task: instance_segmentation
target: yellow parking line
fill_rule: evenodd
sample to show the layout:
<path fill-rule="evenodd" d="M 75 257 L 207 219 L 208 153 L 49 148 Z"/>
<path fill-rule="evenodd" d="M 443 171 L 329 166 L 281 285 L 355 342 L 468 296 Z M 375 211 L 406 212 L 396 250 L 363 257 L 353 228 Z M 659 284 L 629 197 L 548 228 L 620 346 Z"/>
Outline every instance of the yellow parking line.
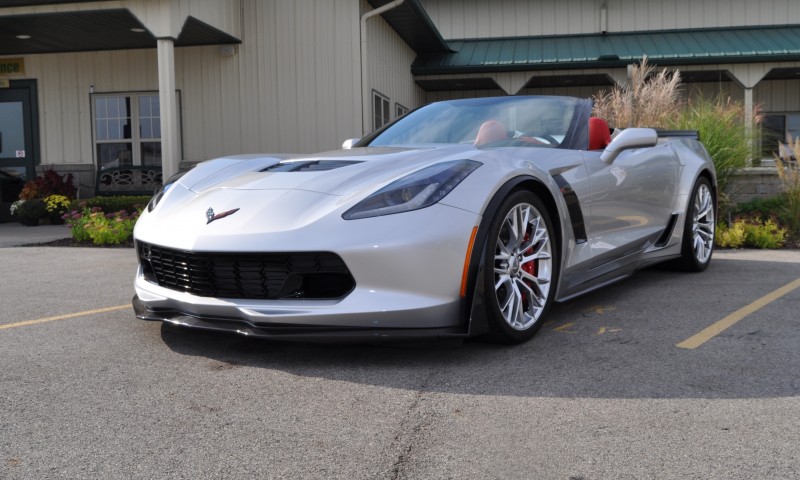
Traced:
<path fill-rule="evenodd" d="M 0 330 L 26 326 L 31 325 L 67 319 L 84 316 L 132 308 L 130 304 L 102 308 L 91 310 L 43 318 L 39 319 L 24 321 L 10 324 L 0 325 Z"/>
<path fill-rule="evenodd" d="M 747 306 L 743 307 L 715 323 L 704 329 L 695 335 L 677 344 L 676 347 L 687 349 L 693 349 L 697 348 L 712 338 L 730 327 L 748 315 L 762 308 L 772 302 L 800 287 L 800 277 L 798 279 L 758 299 Z"/>

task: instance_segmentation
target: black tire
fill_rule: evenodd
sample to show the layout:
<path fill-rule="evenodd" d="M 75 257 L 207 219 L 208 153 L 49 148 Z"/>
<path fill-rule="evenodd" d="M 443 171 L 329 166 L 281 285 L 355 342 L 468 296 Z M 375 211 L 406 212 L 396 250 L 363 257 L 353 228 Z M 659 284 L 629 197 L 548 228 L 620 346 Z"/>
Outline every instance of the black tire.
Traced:
<path fill-rule="evenodd" d="M 516 191 L 504 200 L 490 226 L 486 243 L 484 274 L 486 305 L 489 330 L 488 339 L 499 343 L 514 344 L 525 342 L 534 336 L 541 326 L 554 298 L 559 265 L 555 231 L 544 203 L 530 191 Z"/>
<path fill-rule="evenodd" d="M 713 252 L 716 223 L 716 200 L 714 192 L 708 179 L 701 176 L 696 182 L 693 188 L 692 193 L 687 205 L 687 209 L 682 240 L 681 256 L 676 265 L 682 270 L 690 272 L 699 272 L 705 270 L 710 263 Z"/>

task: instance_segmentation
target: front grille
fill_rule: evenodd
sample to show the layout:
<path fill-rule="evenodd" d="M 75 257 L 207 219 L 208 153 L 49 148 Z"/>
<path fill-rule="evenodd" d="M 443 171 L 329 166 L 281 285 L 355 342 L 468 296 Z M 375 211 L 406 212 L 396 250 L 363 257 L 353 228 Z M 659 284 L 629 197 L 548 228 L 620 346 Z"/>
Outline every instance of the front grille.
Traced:
<path fill-rule="evenodd" d="M 348 269 L 340 257 L 330 252 L 273 253 L 215 253 L 182 251 L 139 242 L 137 246 L 139 259 L 146 279 L 162 287 L 205 297 L 245 299 L 334 299 L 343 297 L 354 288 L 355 283 Z"/>

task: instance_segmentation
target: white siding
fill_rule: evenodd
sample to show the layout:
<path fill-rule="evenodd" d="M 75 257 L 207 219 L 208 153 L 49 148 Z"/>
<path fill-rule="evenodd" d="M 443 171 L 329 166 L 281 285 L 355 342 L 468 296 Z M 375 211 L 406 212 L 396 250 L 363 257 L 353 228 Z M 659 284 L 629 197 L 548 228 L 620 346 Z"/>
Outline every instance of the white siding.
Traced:
<path fill-rule="evenodd" d="M 93 164 L 92 130 L 90 87 L 94 85 L 94 93 L 154 90 L 158 90 L 156 53 L 154 49 L 107 52 L 93 52 L 66 54 L 25 55 L 26 76 L 37 80 L 39 106 L 41 162 L 45 164 Z"/>
<path fill-rule="evenodd" d="M 184 156 L 186 160 L 195 161 L 226 154 L 256 152 L 308 152 L 337 148 L 345 138 L 352 137 L 360 132 L 359 73 L 355 68 L 358 64 L 358 6 L 346 0 L 329 0 L 273 1 L 243 0 L 243 41 L 234 57 L 220 57 L 216 47 L 197 47 L 177 49 L 178 86 L 184 85 Z"/>
<path fill-rule="evenodd" d="M 395 119 L 395 104 L 398 103 L 411 110 L 425 103 L 425 92 L 415 84 L 410 70 L 416 54 L 381 17 L 377 16 L 367 21 L 368 57 L 368 91 L 376 90 L 390 99 L 391 120 Z M 361 0 L 362 13 L 371 10 L 365 0 Z M 370 118 L 372 118 L 372 106 L 370 102 L 369 108 Z M 371 121 L 366 130 L 372 130 Z"/>
<path fill-rule="evenodd" d="M 607 5 L 608 32 L 720 27 L 752 25 L 800 24 L 800 4 L 795 0 L 538 0 L 420 0 L 423 6 L 445 39 L 450 39 L 595 33 L 600 32 L 601 6 Z"/>
<path fill-rule="evenodd" d="M 796 80 L 771 80 L 761 82 L 754 90 L 754 104 L 759 105 L 763 112 L 800 112 L 800 79 Z"/>

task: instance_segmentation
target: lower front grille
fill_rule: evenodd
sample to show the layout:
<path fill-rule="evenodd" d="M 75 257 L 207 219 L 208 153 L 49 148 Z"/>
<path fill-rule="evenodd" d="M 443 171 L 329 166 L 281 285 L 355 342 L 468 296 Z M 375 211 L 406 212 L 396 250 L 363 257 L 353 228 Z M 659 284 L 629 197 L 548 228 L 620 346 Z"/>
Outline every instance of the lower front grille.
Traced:
<path fill-rule="evenodd" d="M 145 279 L 162 287 L 205 297 L 244 299 L 336 299 L 346 296 L 355 286 L 355 282 L 345 264 L 338 255 L 328 252 L 262 253 L 222 253 L 192 252 L 170 249 L 146 243 L 138 242 L 137 247 L 139 261 L 142 266 Z"/>

